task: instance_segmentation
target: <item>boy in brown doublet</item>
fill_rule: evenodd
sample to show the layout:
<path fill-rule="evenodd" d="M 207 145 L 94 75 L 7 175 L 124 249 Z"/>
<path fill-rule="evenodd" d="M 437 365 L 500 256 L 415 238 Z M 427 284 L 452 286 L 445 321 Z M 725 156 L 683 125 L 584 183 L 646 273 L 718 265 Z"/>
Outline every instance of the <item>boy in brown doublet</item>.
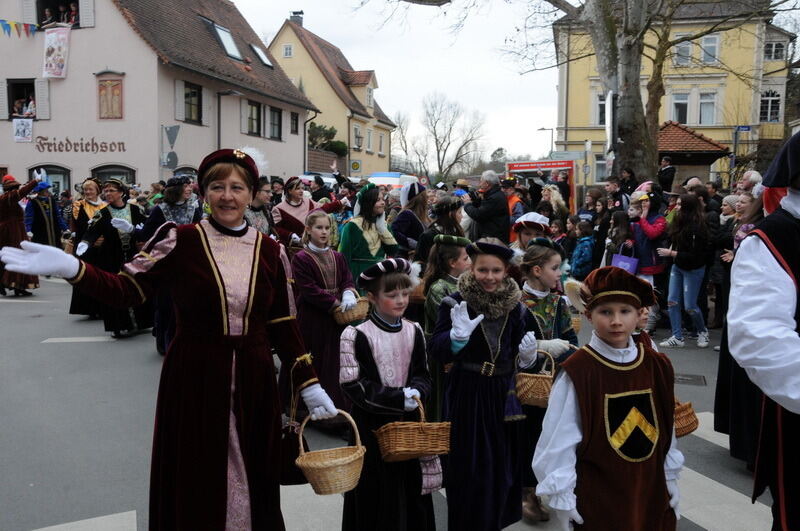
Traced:
<path fill-rule="evenodd" d="M 539 482 L 536 494 L 549 496 L 549 503 L 563 530 L 569 530 L 571 520 L 577 529 L 619 531 L 675 531 L 679 496 L 677 481 L 684 457 L 677 448 L 673 429 L 674 373 L 668 358 L 643 342 L 635 343 L 631 337 L 643 308 L 654 304 L 652 286 L 617 267 L 606 267 L 591 272 L 581 288 L 578 303 L 594 327 L 591 340 L 561 365 L 562 370 L 554 384 L 532 465 Z"/>

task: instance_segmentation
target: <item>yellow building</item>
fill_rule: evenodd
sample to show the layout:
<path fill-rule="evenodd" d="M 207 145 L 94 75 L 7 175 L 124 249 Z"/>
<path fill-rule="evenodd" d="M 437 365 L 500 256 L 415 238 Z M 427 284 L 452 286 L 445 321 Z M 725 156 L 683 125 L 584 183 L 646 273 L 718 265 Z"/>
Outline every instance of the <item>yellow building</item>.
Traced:
<path fill-rule="evenodd" d="M 674 48 L 664 67 L 665 95 L 662 100 L 659 122 L 673 121 L 689 126 L 695 131 L 733 150 L 734 130 L 739 129 L 736 153 L 739 160 L 783 139 L 789 49 L 795 35 L 771 24 L 767 18 L 758 18 L 742 23 L 739 27 L 709 34 L 695 41 L 683 43 Z M 606 174 L 605 154 L 605 97 L 589 35 L 565 16 L 554 24 L 554 34 L 559 66 L 559 91 L 556 145 L 559 150 L 585 153 L 586 184 L 602 181 Z M 736 8 L 737 2 L 688 3 L 680 8 L 671 28 L 671 39 L 684 34 L 695 34 L 731 15 L 727 10 Z M 727 178 L 730 167 L 729 157 L 722 157 L 712 164 L 707 175 L 700 178 Z M 652 62 L 645 57 L 642 61 L 641 83 L 643 102 L 647 100 L 647 82 L 652 71 Z M 646 44 L 655 45 L 656 37 L 650 31 Z"/>
<path fill-rule="evenodd" d="M 269 46 L 270 51 L 286 74 L 321 112 L 313 121 L 320 125 L 333 126 L 338 131 L 335 139 L 345 142 L 348 147 L 348 174 L 354 177 L 365 177 L 374 172 L 389 170 L 389 155 L 391 151 L 391 132 L 396 126 L 381 109 L 374 97 L 378 84 L 374 70 L 354 70 L 340 49 L 304 28 L 301 12 L 295 12 L 290 19 L 286 20 Z"/>

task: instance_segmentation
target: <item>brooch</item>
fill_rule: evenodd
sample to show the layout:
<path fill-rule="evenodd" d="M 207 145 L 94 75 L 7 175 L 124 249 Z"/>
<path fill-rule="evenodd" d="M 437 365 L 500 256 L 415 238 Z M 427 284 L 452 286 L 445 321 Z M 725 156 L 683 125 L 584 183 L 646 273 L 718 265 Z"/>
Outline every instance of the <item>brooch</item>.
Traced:
<path fill-rule="evenodd" d="M 236 158 L 241 159 L 245 158 L 246 156 L 246 154 L 242 151 L 238 149 L 234 149 L 233 152 L 233 154 Z"/>

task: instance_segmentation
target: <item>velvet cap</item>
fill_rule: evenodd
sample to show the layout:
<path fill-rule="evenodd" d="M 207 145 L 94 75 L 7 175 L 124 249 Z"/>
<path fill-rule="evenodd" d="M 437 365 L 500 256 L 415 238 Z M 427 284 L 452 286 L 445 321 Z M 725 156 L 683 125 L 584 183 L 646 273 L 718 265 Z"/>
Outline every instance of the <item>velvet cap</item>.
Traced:
<path fill-rule="evenodd" d="M 400 198 L 401 206 L 404 207 L 415 197 L 426 190 L 425 186 L 419 183 L 408 183 L 402 187 L 400 194 Z"/>
<path fill-rule="evenodd" d="M 255 192 L 258 183 L 259 173 L 258 169 L 253 159 L 244 152 L 238 149 L 231 149 L 228 148 L 215 151 L 205 157 L 198 168 L 198 181 L 203 189 L 206 186 L 205 179 L 207 171 L 215 164 L 224 162 L 237 164 L 245 170 L 249 178 L 249 183 Z"/>
<path fill-rule="evenodd" d="M 487 242 L 478 241 L 469 244 L 466 248 L 468 254 L 472 257 L 483 254 L 487 254 L 495 256 L 507 263 L 510 262 L 514 255 L 514 251 L 506 246 L 504 245 L 499 245 Z"/>
<path fill-rule="evenodd" d="M 512 188 L 516 187 L 517 183 L 517 182 L 516 178 L 512 177 L 506 177 L 508 178 L 503 178 L 500 182 L 500 183 L 501 188 Z"/>
<path fill-rule="evenodd" d="M 407 274 L 411 274 L 411 263 L 405 259 L 399 258 L 389 258 L 377 263 L 361 273 L 358 278 L 359 287 L 364 288 L 370 282 L 384 275 L 391 273 L 398 272 Z"/>
<path fill-rule="evenodd" d="M 765 187 L 774 188 L 790 187 L 791 183 L 800 173 L 800 133 L 796 133 L 783 145 L 777 155 L 773 160 L 763 177 L 762 183 Z"/>
<path fill-rule="evenodd" d="M 2 188 L 5 190 L 21 186 L 20 183 L 11 175 L 5 175 L 2 179 Z"/>
<path fill-rule="evenodd" d="M 594 270 L 584 279 L 581 291 L 581 296 L 588 312 L 600 304 L 608 302 L 617 302 L 629 304 L 637 308 L 655 305 L 655 295 L 652 286 L 647 282 L 618 267 L 609 266 Z"/>
<path fill-rule="evenodd" d="M 51 188 L 52 186 L 50 183 L 46 182 L 39 182 L 34 189 L 34 192 L 38 192 Z"/>
<path fill-rule="evenodd" d="M 463 202 L 459 199 L 449 202 L 439 202 L 434 205 L 431 210 L 435 216 L 440 216 L 457 210 L 463 206 Z"/>
<path fill-rule="evenodd" d="M 513 231 L 518 233 L 524 228 L 528 228 L 541 231 L 546 234 L 550 234 L 550 222 L 549 218 L 536 212 L 531 212 L 525 214 L 519 218 L 512 227 Z"/>
<path fill-rule="evenodd" d="M 468 238 L 451 235 L 437 234 L 433 240 L 434 244 L 443 245 L 453 245 L 461 247 L 467 247 L 471 242 Z"/>

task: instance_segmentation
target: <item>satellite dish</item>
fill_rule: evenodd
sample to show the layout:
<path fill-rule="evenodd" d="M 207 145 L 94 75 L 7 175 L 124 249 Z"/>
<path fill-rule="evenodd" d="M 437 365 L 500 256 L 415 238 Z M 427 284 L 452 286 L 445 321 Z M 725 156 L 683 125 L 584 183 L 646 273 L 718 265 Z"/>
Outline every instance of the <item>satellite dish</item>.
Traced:
<path fill-rule="evenodd" d="M 166 156 L 165 168 L 173 169 L 177 168 L 178 164 L 178 156 L 174 151 L 170 151 Z"/>

